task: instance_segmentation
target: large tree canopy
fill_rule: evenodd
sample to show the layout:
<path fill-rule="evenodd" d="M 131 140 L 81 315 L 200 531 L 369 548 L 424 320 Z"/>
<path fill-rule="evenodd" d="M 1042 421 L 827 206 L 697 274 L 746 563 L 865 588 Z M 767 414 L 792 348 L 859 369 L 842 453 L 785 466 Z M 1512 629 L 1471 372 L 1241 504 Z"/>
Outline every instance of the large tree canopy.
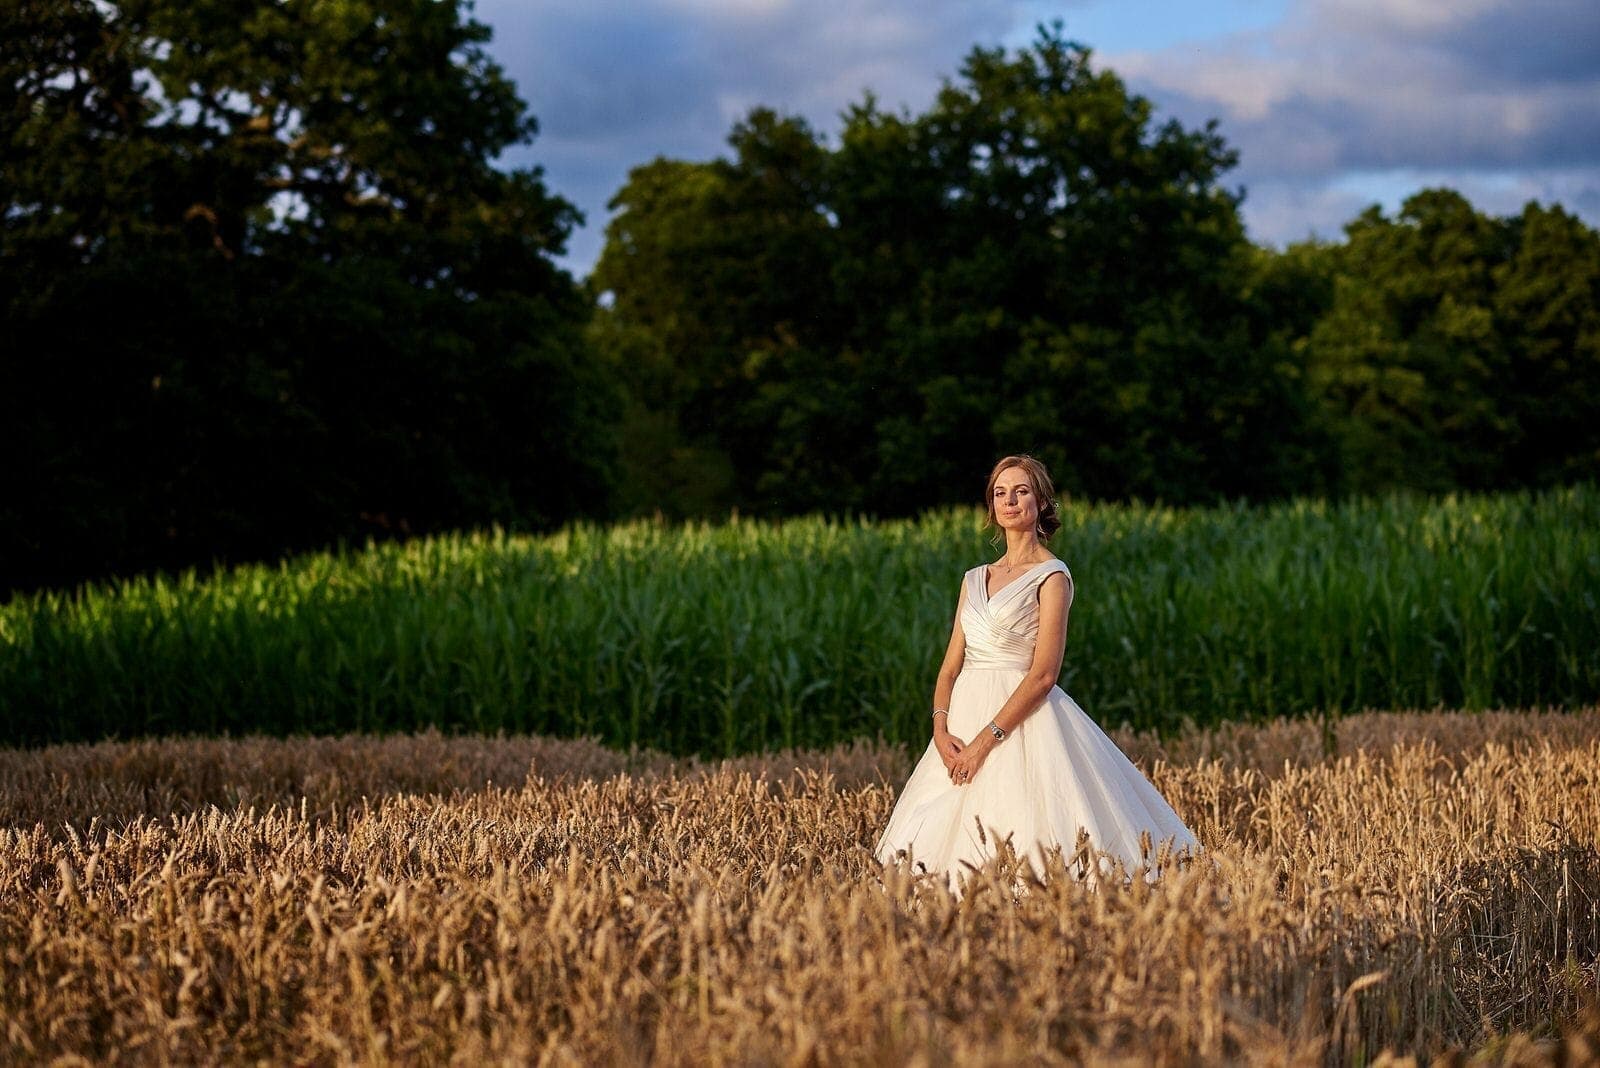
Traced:
<path fill-rule="evenodd" d="M 871 95 L 846 112 L 839 146 L 828 148 L 800 121 L 757 108 L 732 134 L 733 159 L 698 164 L 661 160 L 635 170 L 610 205 L 617 210 L 591 284 L 612 302 L 594 335 L 629 385 L 633 404 L 654 414 L 650 442 L 638 442 L 632 463 L 660 475 L 662 457 L 719 450 L 728 458 L 731 479 L 699 490 L 756 513 L 846 507 L 903 514 L 940 500 L 968 500 L 988 456 L 1000 449 L 1027 448 L 1051 462 L 1064 489 L 1102 496 L 1146 495 L 1174 500 L 1303 489 L 1310 447 L 1299 439 L 1307 408 L 1294 376 L 1282 373 L 1285 346 L 1247 289 L 1254 253 L 1237 218 L 1239 195 L 1218 185 L 1236 157 L 1210 123 L 1202 131 L 1152 123 L 1150 105 L 1109 72 L 1092 69 L 1089 49 L 1061 39 L 1059 23 L 1017 54 L 976 48 L 923 116 L 886 114 Z"/>
<path fill-rule="evenodd" d="M 974 48 L 923 114 L 885 112 L 870 93 L 846 109 L 833 144 L 800 119 L 757 106 L 731 129 L 728 159 L 644 162 L 615 195 L 602 257 L 581 288 L 555 262 L 580 215 L 532 170 L 500 170 L 491 161 L 538 130 L 458 0 L 15 1 L 0 7 L 0 368 L 0 588 L 68 582 L 110 572 L 270 555 L 334 541 L 487 524 L 541 528 L 576 516 L 790 514 L 814 509 L 904 515 L 941 502 L 969 501 L 994 454 L 1025 449 L 1049 461 L 1065 493 L 1184 502 L 1405 488 L 1492 488 L 1588 479 L 1600 466 L 1600 235 L 1557 206 L 1489 219 L 1447 189 L 1417 193 L 1392 220 L 1375 207 L 1349 223 L 1343 243 L 1303 242 L 1280 252 L 1251 245 L 1224 177 L 1237 160 L 1213 121 L 1196 130 L 1166 120 L 1053 24 L 1022 50 Z"/>
<path fill-rule="evenodd" d="M 0 556 L 7 584 L 64 580 L 99 571 L 262 554 L 330 539 L 481 523 L 549 524 L 576 514 L 604 515 L 615 397 L 587 357 L 581 336 L 589 302 L 555 262 L 579 213 L 545 188 L 540 169 L 501 171 L 490 164 L 507 146 L 532 140 L 538 126 L 481 46 L 490 33 L 454 0 L 287 0 L 283 2 L 16 0 L 0 12 L 0 310 L 5 328 L 0 423 L 8 458 L 0 502 Z"/>
<path fill-rule="evenodd" d="M 1408 198 L 1392 220 L 1374 206 L 1347 225 L 1345 242 L 1316 249 L 1335 279 L 1321 314 L 1304 330 L 1307 370 L 1324 416 L 1341 448 L 1338 466 L 1345 481 L 1364 490 L 1400 486 L 1431 492 L 1561 483 L 1600 473 L 1600 236 L 1563 210 L 1530 203 L 1520 216 L 1498 220 L 1479 213 L 1457 192 L 1430 188 Z"/>
<path fill-rule="evenodd" d="M 659 159 L 635 169 L 610 204 L 617 211 L 590 285 L 605 306 L 590 337 L 628 388 L 624 504 L 700 513 L 733 506 L 764 515 L 817 509 L 906 514 L 940 501 L 969 500 L 990 456 L 1025 449 L 1049 461 L 1064 491 L 1180 502 L 1322 493 L 1503 488 L 1592 478 L 1600 462 L 1600 236 L 1567 212 L 1530 203 L 1519 218 L 1490 219 L 1449 189 L 1421 190 L 1390 220 L 1375 206 L 1349 223 L 1343 243 L 1301 242 L 1280 252 L 1251 245 L 1239 221 L 1241 193 L 1221 184 L 1236 158 L 1212 121 L 1199 130 L 1153 121 L 1151 104 L 1090 63 L 1090 50 L 1061 38 L 1059 22 L 1018 53 L 975 48 L 924 115 L 884 113 L 871 94 L 845 111 L 838 144 L 828 145 L 801 120 L 756 107 L 731 132 L 732 157 L 700 163 Z"/>

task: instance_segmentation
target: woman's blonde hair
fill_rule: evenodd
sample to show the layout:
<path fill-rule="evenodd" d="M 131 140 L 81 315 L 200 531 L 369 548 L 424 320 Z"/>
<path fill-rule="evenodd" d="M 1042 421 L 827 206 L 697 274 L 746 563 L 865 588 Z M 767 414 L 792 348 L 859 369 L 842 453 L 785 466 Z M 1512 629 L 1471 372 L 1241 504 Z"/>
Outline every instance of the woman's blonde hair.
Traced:
<path fill-rule="evenodd" d="M 1020 467 L 1025 470 L 1032 490 L 1038 502 L 1038 534 L 1041 541 L 1047 543 L 1051 536 L 1062 526 L 1053 483 L 1048 472 L 1042 462 L 1028 454 L 1018 454 L 1005 456 L 995 464 L 988 477 L 986 487 L 986 513 L 985 528 L 994 528 L 998 535 L 1001 530 L 994 509 L 994 489 L 1000 474 L 1011 467 Z"/>

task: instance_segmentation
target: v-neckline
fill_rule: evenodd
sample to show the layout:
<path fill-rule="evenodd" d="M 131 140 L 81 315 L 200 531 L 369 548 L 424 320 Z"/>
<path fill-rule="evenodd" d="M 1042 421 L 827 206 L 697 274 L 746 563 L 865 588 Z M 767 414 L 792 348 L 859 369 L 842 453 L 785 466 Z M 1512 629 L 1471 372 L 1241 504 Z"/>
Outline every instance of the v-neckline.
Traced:
<path fill-rule="evenodd" d="M 985 563 L 982 568 L 981 583 L 985 604 L 991 604 L 994 598 L 1021 581 L 1038 568 L 1057 561 L 1060 558 L 1052 558 L 1038 563 L 991 594 L 988 589 L 989 569 L 991 565 Z"/>

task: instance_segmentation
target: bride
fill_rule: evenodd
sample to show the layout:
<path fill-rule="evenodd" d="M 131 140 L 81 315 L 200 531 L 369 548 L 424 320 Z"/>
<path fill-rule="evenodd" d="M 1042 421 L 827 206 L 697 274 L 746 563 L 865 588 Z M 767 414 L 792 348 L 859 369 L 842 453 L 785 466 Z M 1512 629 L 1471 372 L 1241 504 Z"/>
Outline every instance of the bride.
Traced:
<path fill-rule="evenodd" d="M 1007 548 L 1000 561 L 968 570 L 963 577 L 951 637 L 934 689 L 931 741 L 906 783 L 875 850 L 877 861 L 888 864 L 903 856 L 918 869 L 943 874 L 954 893 L 961 894 L 961 870 L 982 866 L 997 842 L 1010 837 L 1014 850 L 1042 875 L 1047 852 L 1058 845 L 1070 861 L 1086 831 L 1089 846 L 1121 859 L 1126 873 L 1134 870 L 1148 846 L 1147 863 L 1154 864 L 1162 850 L 1188 855 L 1199 849 L 1198 841 L 1156 789 L 1069 695 L 1057 686 L 1074 586 L 1069 568 L 1044 547 L 1061 525 L 1050 477 L 1040 461 L 1026 454 L 1000 459 L 987 479 L 987 522 L 1004 530 Z M 1100 856 L 1097 876 L 1114 870 L 1106 856 Z"/>

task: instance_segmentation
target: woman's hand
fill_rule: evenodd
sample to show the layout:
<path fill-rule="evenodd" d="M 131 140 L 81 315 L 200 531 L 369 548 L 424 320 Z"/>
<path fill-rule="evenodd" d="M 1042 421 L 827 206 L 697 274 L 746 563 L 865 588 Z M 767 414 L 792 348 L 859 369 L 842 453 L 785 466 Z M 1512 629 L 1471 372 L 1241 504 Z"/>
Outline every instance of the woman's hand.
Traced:
<path fill-rule="evenodd" d="M 935 733 L 934 744 L 948 772 L 952 767 L 954 762 L 964 748 L 963 744 L 957 737 L 941 726 Z"/>
<path fill-rule="evenodd" d="M 954 760 L 947 761 L 952 783 L 956 785 L 965 785 L 969 784 L 996 743 L 992 735 L 986 730 L 982 730 L 972 741 L 962 746 Z"/>

